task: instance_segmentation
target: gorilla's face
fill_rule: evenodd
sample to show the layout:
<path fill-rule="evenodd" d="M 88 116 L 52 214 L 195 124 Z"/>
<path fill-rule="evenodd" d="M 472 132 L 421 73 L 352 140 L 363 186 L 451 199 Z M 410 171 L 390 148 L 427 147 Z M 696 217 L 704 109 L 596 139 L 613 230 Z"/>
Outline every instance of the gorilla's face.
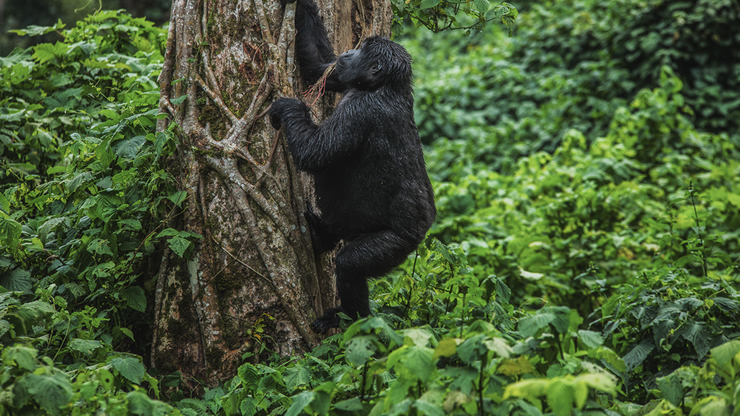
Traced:
<path fill-rule="evenodd" d="M 335 70 L 341 82 L 350 88 L 365 90 L 374 90 L 386 84 L 404 83 L 410 86 L 411 78 L 411 60 L 410 56 L 403 47 L 386 39 L 378 37 L 374 37 L 365 41 L 361 49 L 354 49 L 344 53 L 338 57 Z"/>

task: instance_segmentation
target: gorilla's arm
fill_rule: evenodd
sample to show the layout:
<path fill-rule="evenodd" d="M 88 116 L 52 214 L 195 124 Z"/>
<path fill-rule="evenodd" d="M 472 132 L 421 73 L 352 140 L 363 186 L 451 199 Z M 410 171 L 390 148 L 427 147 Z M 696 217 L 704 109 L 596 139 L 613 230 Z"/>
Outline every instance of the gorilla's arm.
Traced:
<path fill-rule="evenodd" d="M 276 130 L 282 126 L 291 153 L 298 169 L 309 172 L 319 172 L 331 164 L 344 159 L 359 147 L 366 134 L 368 124 L 362 120 L 363 114 L 358 112 L 354 99 L 339 105 L 331 116 L 318 126 L 311 119 L 308 107 L 302 102 L 296 99 L 282 98 L 273 103 L 269 111 L 271 123 Z"/>
<path fill-rule="evenodd" d="M 327 68 L 335 62 L 337 58 L 334 53 L 317 6 L 313 0 L 298 0 L 296 12 L 296 53 L 303 78 L 308 85 L 312 85 L 320 79 Z M 343 92 L 347 89 L 339 81 L 336 73 L 332 73 L 326 80 L 326 90 L 336 92 Z"/>

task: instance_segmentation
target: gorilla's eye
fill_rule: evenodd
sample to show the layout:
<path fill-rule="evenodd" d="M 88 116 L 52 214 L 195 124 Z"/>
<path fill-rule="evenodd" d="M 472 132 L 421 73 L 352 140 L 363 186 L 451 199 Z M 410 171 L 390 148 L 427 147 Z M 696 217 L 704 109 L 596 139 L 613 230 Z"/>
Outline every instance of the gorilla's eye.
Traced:
<path fill-rule="evenodd" d="M 377 74 L 382 68 L 382 66 L 376 62 L 371 66 L 370 70 L 373 75 Z"/>

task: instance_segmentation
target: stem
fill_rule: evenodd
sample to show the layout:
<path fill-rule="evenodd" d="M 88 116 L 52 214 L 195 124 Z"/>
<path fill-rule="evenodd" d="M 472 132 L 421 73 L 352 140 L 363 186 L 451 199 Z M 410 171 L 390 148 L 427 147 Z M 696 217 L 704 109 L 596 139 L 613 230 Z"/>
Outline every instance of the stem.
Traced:
<path fill-rule="evenodd" d="M 413 264 L 411 277 L 412 281 L 411 288 L 410 288 L 406 304 L 402 318 L 404 320 L 406 319 L 408 310 L 409 310 L 415 284 L 414 276 L 415 272 L 416 264 L 418 257 L 418 250 L 417 248 L 414 260 L 414 264 Z"/>
<path fill-rule="evenodd" d="M 695 190 L 693 186 L 693 182 L 690 182 L 688 193 L 689 193 L 689 197 L 694 213 L 696 225 L 696 233 L 699 239 L 700 250 L 699 251 L 699 255 L 702 262 L 702 267 L 703 277 L 707 277 L 707 268 L 708 270 L 707 257 L 705 251 L 705 243 L 703 235 L 701 232 L 700 223 L 697 209 L 696 207 Z"/>
<path fill-rule="evenodd" d="M 487 354 L 482 357 L 481 366 L 479 376 L 478 396 L 479 402 L 479 412 L 478 412 L 480 416 L 484 416 L 484 412 L 483 407 L 484 407 L 483 398 L 483 393 L 484 371 L 487 361 Z"/>

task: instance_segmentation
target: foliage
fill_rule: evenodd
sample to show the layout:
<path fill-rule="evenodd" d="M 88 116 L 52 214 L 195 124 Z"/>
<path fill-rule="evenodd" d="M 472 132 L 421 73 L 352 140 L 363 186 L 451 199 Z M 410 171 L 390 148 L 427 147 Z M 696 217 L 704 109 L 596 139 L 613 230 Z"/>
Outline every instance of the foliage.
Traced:
<path fill-rule="evenodd" d="M 157 381 L 146 374 L 138 356 L 116 352 L 126 350 L 142 354 L 149 328 L 145 313 L 153 289 L 138 278 L 146 268 L 147 255 L 157 254 L 158 241 L 183 237 L 165 232 L 163 223 L 183 198 L 174 188 L 164 163 L 175 147 L 170 132 L 155 133 L 159 93 L 155 80 L 160 70 L 166 32 L 148 22 L 117 11 L 94 14 L 71 30 L 63 30 L 63 25 L 30 28 L 19 33 L 33 37 L 59 30 L 64 40 L 15 51 L 0 61 L 0 153 L 2 157 L 0 176 L 0 337 L 3 346 L 1 414 L 71 414 L 106 413 L 163 414 L 169 406 L 149 399 L 144 385 L 157 397 Z"/>
<path fill-rule="evenodd" d="M 158 75 L 164 32 L 143 21 L 113 12 L 98 13 L 65 34 L 64 41 L 14 53 L 0 61 L 0 140 L 4 159 L 0 182 L 0 340 L 2 344 L 0 414 L 71 414 L 300 415 L 452 415 L 731 414 L 740 406 L 740 295 L 737 290 L 740 252 L 740 152 L 734 71 L 737 38 L 725 35 L 736 22 L 737 7 L 730 1 L 683 2 L 620 0 L 524 2 L 519 35 L 511 40 L 495 28 L 464 39 L 446 31 L 432 36 L 419 31 L 405 43 L 415 57 L 417 117 L 436 194 L 438 219 L 425 244 L 398 270 L 371 284 L 373 316 L 347 325 L 306 356 L 262 361 L 247 353 L 235 379 L 208 388 L 201 398 L 186 398 L 179 392 L 180 374 L 151 377 L 140 359 L 150 323 L 145 318 L 152 286 L 146 263 L 166 241 L 182 257 L 199 237 L 164 225 L 185 196 L 175 191 L 164 164 L 176 145 L 167 131 L 155 135 Z M 444 8 L 482 7 L 482 3 L 426 2 L 422 13 L 437 17 Z M 159 402 L 159 387 L 168 388 L 170 404 Z M 63 28 L 29 28 L 33 36 Z M 420 5 L 413 2 L 393 5 L 399 9 Z"/>
<path fill-rule="evenodd" d="M 415 31 L 407 46 L 414 57 L 434 54 L 434 59 L 416 59 L 417 122 L 423 142 L 430 143 L 439 137 L 485 143 L 492 152 L 484 156 L 493 168 L 511 173 L 516 158 L 542 150 L 552 152 L 572 128 L 580 130 L 589 142 L 606 134 L 616 109 L 624 106 L 642 89 L 658 85 L 663 65 L 670 67 L 684 82 L 683 94 L 686 104 L 696 111 L 690 117 L 699 130 L 710 132 L 736 134 L 740 117 L 740 87 L 737 74 L 740 57 L 740 41 L 734 28 L 740 23 L 740 9 L 735 0 L 699 0 L 675 2 L 662 0 L 617 0 L 606 2 L 595 0 L 571 0 L 540 2 L 520 2 L 516 6 L 529 10 L 517 19 L 517 35 L 509 39 L 492 26 L 468 40 L 458 32 L 431 33 L 424 30 Z"/>
<path fill-rule="evenodd" d="M 450 29 L 480 30 L 484 29 L 489 21 L 501 19 L 502 23 L 508 28 L 510 37 L 513 33 L 518 12 L 514 6 L 506 2 L 492 7 L 490 0 L 395 0 L 390 3 L 394 14 L 393 29 L 394 34 L 402 33 L 404 19 L 408 19 L 415 24 L 425 27 L 434 32 L 438 32 Z"/>

